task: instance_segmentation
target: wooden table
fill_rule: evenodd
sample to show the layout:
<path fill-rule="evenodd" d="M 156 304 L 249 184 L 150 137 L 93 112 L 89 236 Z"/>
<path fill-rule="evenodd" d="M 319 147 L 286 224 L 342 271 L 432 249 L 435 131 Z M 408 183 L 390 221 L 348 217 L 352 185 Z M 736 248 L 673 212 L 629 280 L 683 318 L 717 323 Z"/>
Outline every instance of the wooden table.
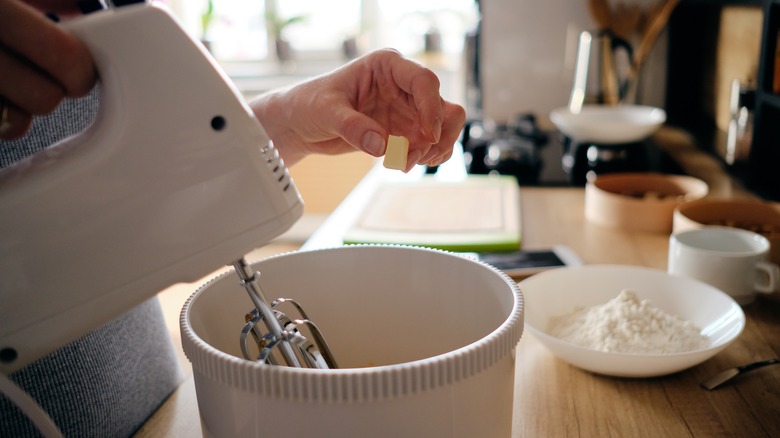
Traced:
<path fill-rule="evenodd" d="M 574 367 L 555 357 L 530 334 L 525 333 L 518 347 L 513 437 L 559 436 L 706 437 L 761 437 L 780 436 L 780 367 L 769 367 L 744 376 L 733 384 L 709 392 L 699 387 L 699 383 L 724 369 L 762 359 L 780 357 L 780 302 L 761 298 L 744 308 L 747 316 L 746 329 L 737 341 L 713 358 L 696 367 L 670 376 L 645 379 L 627 379 L 598 376 Z M 555 244 L 568 244 L 587 264 L 602 263 L 630 264 L 666 269 L 669 236 L 649 233 L 629 233 L 592 224 L 583 219 L 584 195 L 582 189 L 523 188 L 521 192 L 523 229 L 523 240 L 526 247 L 548 247 Z"/>
<path fill-rule="evenodd" d="M 760 299 L 744 308 L 747 315 L 746 329 L 736 342 L 715 357 L 696 367 L 670 376 L 645 379 L 629 379 L 600 376 L 578 369 L 555 357 L 529 333 L 524 333 L 517 350 L 513 428 L 513 437 L 695 437 L 780 436 L 780 367 L 768 367 L 744 376 L 732 384 L 713 391 L 702 390 L 700 383 L 721 370 L 757 360 L 780 357 L 780 299 Z M 528 249 L 540 249 L 563 243 L 573 249 L 586 264 L 628 264 L 666 270 L 669 235 L 664 234 L 627 232 L 590 223 L 584 219 L 584 190 L 579 188 L 520 187 L 523 246 Z M 385 179 L 399 177 L 382 169 L 374 169 L 305 245 L 304 249 L 334 246 L 377 184 Z"/>
<path fill-rule="evenodd" d="M 700 388 L 699 383 L 724 369 L 762 359 L 780 357 L 780 301 L 761 298 L 744 308 L 747 318 L 746 329 L 736 342 L 713 358 L 696 367 L 670 376 L 645 379 L 629 379 L 600 376 L 578 369 L 555 357 L 529 333 L 524 333 L 517 350 L 513 431 L 513 437 L 773 437 L 780 436 L 780 367 L 768 367 L 744 376 L 734 383 L 711 392 Z M 521 187 L 522 229 L 523 246 L 527 248 L 547 248 L 557 244 L 569 245 L 587 264 L 606 263 L 630 264 L 666 269 L 668 235 L 648 233 L 630 233 L 589 223 L 584 218 L 584 191 L 580 188 L 553 188 Z M 399 177 L 382 169 L 374 169 L 302 248 L 309 249 L 339 245 L 340 237 L 375 185 L 386 177 Z M 140 436 L 178 435 L 177 429 L 185 424 L 192 431 L 198 419 L 191 377 L 142 432 Z"/>

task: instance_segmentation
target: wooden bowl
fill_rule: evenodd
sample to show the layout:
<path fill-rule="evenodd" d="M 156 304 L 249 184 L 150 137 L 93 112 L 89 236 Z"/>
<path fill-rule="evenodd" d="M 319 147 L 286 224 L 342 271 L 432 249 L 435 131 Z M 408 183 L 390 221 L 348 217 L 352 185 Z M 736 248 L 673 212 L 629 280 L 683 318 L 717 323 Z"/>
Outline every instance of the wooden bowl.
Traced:
<path fill-rule="evenodd" d="M 585 216 L 588 221 L 602 225 L 635 231 L 671 233 L 673 226 L 673 212 L 681 204 L 702 198 L 708 194 L 708 185 L 695 177 L 654 173 L 614 173 L 597 176 L 594 180 L 587 183 L 585 189 Z"/>
<path fill-rule="evenodd" d="M 680 205 L 673 214 L 673 232 L 678 232 L 708 226 L 727 226 L 750 230 L 762 235 L 768 239 L 771 245 L 770 254 L 770 260 L 775 263 L 780 264 L 780 205 L 752 199 L 708 199 L 698 200 Z"/>

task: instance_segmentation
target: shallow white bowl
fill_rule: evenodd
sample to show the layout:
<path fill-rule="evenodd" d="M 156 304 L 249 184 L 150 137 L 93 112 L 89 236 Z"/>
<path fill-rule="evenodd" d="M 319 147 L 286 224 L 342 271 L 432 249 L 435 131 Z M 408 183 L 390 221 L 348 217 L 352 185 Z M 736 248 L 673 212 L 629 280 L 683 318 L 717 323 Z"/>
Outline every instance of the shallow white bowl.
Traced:
<path fill-rule="evenodd" d="M 739 305 L 725 293 L 705 283 L 684 277 L 670 275 L 663 271 L 649 268 L 621 265 L 586 265 L 580 267 L 562 268 L 541 273 L 528 278 L 519 283 L 526 305 L 525 328 L 531 333 L 555 355 L 575 366 L 599 374 L 623 377 L 649 377 L 670 374 L 695 366 L 714 356 L 736 339 L 745 327 L 745 316 Z M 548 333 L 548 322 L 551 317 L 567 314 L 578 308 L 602 304 L 617 296 L 622 289 L 633 289 L 640 299 L 648 299 L 657 308 L 691 322 L 702 329 L 702 333 L 710 338 L 710 347 L 685 353 L 665 354 L 640 354 L 605 352 L 576 345 L 557 338 Z"/>
<path fill-rule="evenodd" d="M 579 113 L 573 113 L 567 108 L 559 108 L 552 111 L 550 115 L 551 122 L 566 136 L 578 142 L 591 142 L 601 144 L 615 144 L 636 142 L 644 139 L 656 131 L 666 120 L 666 112 L 662 109 L 649 106 L 631 105 L 605 106 L 601 105 L 584 105 Z"/>

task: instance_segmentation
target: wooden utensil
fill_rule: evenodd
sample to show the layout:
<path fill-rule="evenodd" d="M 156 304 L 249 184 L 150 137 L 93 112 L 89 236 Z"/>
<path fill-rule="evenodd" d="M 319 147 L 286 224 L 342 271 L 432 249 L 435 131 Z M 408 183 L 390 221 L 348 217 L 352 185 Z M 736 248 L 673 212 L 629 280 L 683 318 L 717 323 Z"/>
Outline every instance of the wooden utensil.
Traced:
<path fill-rule="evenodd" d="M 604 103 L 608 105 L 616 105 L 620 102 L 617 81 L 617 74 L 615 68 L 615 63 L 612 51 L 612 36 L 606 31 L 601 38 L 602 73 L 601 77 L 602 81 L 602 90 Z"/>
<path fill-rule="evenodd" d="M 645 57 L 647 56 L 661 32 L 665 28 L 672 13 L 678 4 L 680 0 L 662 0 L 653 11 L 649 17 L 647 26 L 644 31 L 638 47 L 634 54 L 633 60 L 629 74 L 629 80 L 633 80 L 637 76 Z"/>
<path fill-rule="evenodd" d="M 639 25 L 642 19 L 642 11 L 638 4 L 632 4 L 628 5 L 623 2 L 619 2 L 614 6 L 613 19 L 611 25 L 611 30 L 615 36 L 628 42 L 639 30 Z"/>
<path fill-rule="evenodd" d="M 612 21 L 612 15 L 608 1 L 609 0 L 589 0 L 589 7 L 591 14 L 600 30 L 606 30 L 610 28 Z"/>
<path fill-rule="evenodd" d="M 602 96 L 605 104 L 612 105 L 616 105 L 619 101 L 617 82 L 617 77 L 614 66 L 614 62 L 612 54 L 611 30 L 612 22 L 612 14 L 608 0 L 589 0 L 589 7 L 591 14 L 602 33 L 600 53 L 601 51 L 601 74 Z"/>

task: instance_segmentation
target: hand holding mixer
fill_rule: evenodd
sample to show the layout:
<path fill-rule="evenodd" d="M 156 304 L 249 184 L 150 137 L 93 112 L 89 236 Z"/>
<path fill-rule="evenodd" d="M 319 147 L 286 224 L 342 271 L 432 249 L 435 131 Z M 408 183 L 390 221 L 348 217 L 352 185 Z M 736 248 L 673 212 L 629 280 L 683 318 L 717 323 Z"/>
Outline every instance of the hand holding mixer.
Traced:
<path fill-rule="evenodd" d="M 255 307 L 241 336 L 246 357 L 250 356 L 245 340 L 250 333 L 261 349 L 259 360 L 269 363 L 282 363 L 273 354 L 277 349 L 287 366 L 336 367 L 322 335 L 303 313 L 300 321 L 271 308 L 290 299 L 269 303 L 260 290 L 257 276 L 244 261 L 242 255 L 282 234 L 302 215 L 303 203 L 275 147 L 237 90 L 202 46 L 191 38 L 163 7 L 143 3 L 103 10 L 63 23 L 89 46 L 100 75 L 100 112 L 90 128 L 0 172 L 0 372 L 12 373 L 115 317 L 176 282 L 192 282 L 226 264 L 233 264 Z M 314 345 L 296 329 L 302 325 L 310 328 Z M 263 321 L 268 333 L 259 329 L 258 322 Z"/>

